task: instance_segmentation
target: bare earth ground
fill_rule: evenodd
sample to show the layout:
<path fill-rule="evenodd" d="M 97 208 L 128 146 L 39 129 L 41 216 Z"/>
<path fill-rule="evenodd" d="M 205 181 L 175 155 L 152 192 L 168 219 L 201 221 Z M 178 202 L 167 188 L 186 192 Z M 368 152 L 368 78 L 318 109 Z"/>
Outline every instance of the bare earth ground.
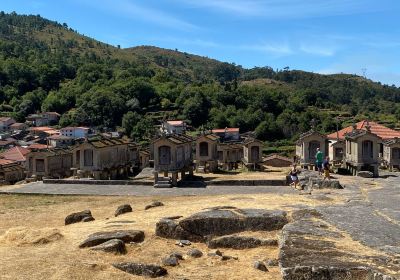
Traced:
<path fill-rule="evenodd" d="M 1 195 L 0 200 L 0 257 L 2 264 L 2 279 L 112 279 L 142 279 L 117 270 L 110 265 L 113 261 L 142 261 L 148 263 L 159 263 L 161 258 L 174 251 L 186 252 L 188 248 L 177 247 L 174 240 L 167 240 L 154 236 L 155 224 L 159 219 L 166 216 L 181 215 L 186 216 L 208 207 L 226 205 L 243 207 L 292 210 L 290 205 L 305 204 L 316 206 L 322 204 L 304 196 L 294 195 L 232 195 L 204 197 L 94 197 L 42 196 Z M 226 255 L 237 256 L 239 260 L 220 261 L 206 256 L 208 249 L 203 243 L 190 246 L 201 249 L 206 255 L 201 258 L 182 261 L 180 266 L 168 269 L 169 279 L 281 279 L 278 267 L 272 268 L 268 274 L 255 270 L 252 266 L 254 261 L 277 258 L 278 249 L 274 247 L 259 248 L 244 250 L 222 250 Z M 128 254 L 120 256 L 78 248 L 79 243 L 93 232 L 116 229 L 133 229 L 144 230 L 146 235 L 145 242 L 138 245 L 128 245 Z M 97 221 L 86 223 L 81 223 L 64 226 L 64 219 L 67 214 L 89 208 Z M 113 214 L 118 205 L 129 203 L 135 209 L 131 212 L 114 218 Z M 144 211 L 145 205 L 151 203 L 153 199 L 160 199 L 166 206 Z"/>
<path fill-rule="evenodd" d="M 313 195 L 301 195 L 297 192 L 272 192 L 260 194 L 251 193 L 231 194 L 223 192 L 216 195 L 183 196 L 162 194 L 150 196 L 63 196 L 41 195 L 16 195 L 4 194 L 0 195 L 0 243 L 1 279 L 143 279 L 112 268 L 111 263 L 120 261 L 162 264 L 160 259 L 175 251 L 185 253 L 191 248 L 197 248 L 204 252 L 203 258 L 195 259 L 187 258 L 174 268 L 168 267 L 168 279 L 282 279 L 280 272 L 278 267 L 270 267 L 268 274 L 252 268 L 254 261 L 278 258 L 278 247 L 264 247 L 243 250 L 221 249 L 225 255 L 237 256 L 238 260 L 222 261 L 206 255 L 213 250 L 207 248 L 205 244 L 196 243 L 189 247 L 181 248 L 175 245 L 175 240 L 168 240 L 154 236 L 155 224 L 163 217 L 181 215 L 185 217 L 210 207 L 219 206 L 234 206 L 240 208 L 258 208 L 287 210 L 290 215 L 293 210 L 310 207 L 326 210 L 327 224 L 330 228 L 341 232 L 344 237 L 338 240 L 331 240 L 340 251 L 349 252 L 371 256 L 386 256 L 387 252 L 379 249 L 384 245 L 399 245 L 400 236 L 396 230 L 399 225 L 399 192 L 394 186 L 398 186 L 399 178 L 377 179 L 363 179 L 352 177 L 340 177 L 341 182 L 351 185 L 358 184 L 357 188 L 351 187 L 341 190 L 329 190 L 313 191 Z M 146 237 L 142 244 L 127 245 L 128 254 L 120 256 L 78 248 L 79 244 L 91 233 L 118 229 L 144 230 Z M 90 209 L 96 221 L 87 223 L 80 223 L 64 226 L 64 219 L 69 213 Z M 120 204 L 130 203 L 134 211 L 114 218 L 114 211 Z M 144 207 L 155 200 L 161 201 L 166 205 L 144 211 Z M 279 236 L 278 232 L 258 233 L 267 237 Z M 369 215 L 373 217 L 364 224 L 360 219 Z M 381 269 L 393 275 L 398 272 L 388 270 L 384 265 Z M 340 213 L 345 208 L 345 214 Z"/>

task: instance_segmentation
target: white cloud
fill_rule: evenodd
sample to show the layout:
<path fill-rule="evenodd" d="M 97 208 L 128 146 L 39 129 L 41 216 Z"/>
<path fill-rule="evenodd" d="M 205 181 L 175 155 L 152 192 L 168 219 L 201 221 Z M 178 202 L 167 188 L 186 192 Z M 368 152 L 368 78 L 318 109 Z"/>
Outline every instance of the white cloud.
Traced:
<path fill-rule="evenodd" d="M 238 48 L 240 49 L 253 51 L 257 51 L 269 54 L 278 57 L 287 56 L 293 54 L 294 52 L 288 43 L 263 43 L 263 44 L 245 45 L 239 46 Z"/>
<path fill-rule="evenodd" d="M 136 0 L 136 2 L 128 0 L 99 0 L 95 1 L 89 0 L 80 0 L 79 3 L 84 3 L 94 8 L 101 9 L 105 11 L 116 15 L 117 16 L 122 16 L 134 19 L 140 19 L 140 20 L 176 29 L 187 31 L 198 29 L 200 28 L 195 25 L 183 20 L 169 13 L 167 13 L 161 10 L 138 4 Z"/>
<path fill-rule="evenodd" d="M 315 45 L 307 43 L 301 43 L 300 46 L 300 51 L 301 51 L 308 54 L 320 56 L 327 56 L 327 57 L 335 55 L 336 51 L 332 46 L 325 46 Z"/>

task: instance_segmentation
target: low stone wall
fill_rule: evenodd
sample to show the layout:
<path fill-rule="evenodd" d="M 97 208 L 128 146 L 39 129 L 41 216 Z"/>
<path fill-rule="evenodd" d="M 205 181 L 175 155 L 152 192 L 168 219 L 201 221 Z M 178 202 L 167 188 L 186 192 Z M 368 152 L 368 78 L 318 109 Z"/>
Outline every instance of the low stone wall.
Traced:
<path fill-rule="evenodd" d="M 122 180 L 86 180 L 78 179 L 74 180 L 68 179 L 43 179 L 43 183 L 46 184 L 77 184 L 98 185 L 146 185 L 153 186 L 154 183 L 152 181 Z"/>
<path fill-rule="evenodd" d="M 222 185 L 243 186 L 281 186 L 288 185 L 286 179 L 272 179 L 268 180 L 230 180 L 210 181 L 205 181 L 206 186 L 207 185 Z"/>

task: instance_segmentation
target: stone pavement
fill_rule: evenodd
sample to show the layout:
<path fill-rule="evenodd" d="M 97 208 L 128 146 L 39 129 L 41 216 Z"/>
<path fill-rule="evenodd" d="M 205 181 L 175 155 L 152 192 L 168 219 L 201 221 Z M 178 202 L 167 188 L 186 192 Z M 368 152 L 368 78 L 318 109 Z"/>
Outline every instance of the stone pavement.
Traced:
<path fill-rule="evenodd" d="M 168 196 L 211 195 L 238 194 L 276 193 L 281 194 L 296 194 L 299 192 L 287 186 L 236 186 L 212 185 L 205 187 L 196 187 L 192 188 L 188 187 L 172 188 L 159 189 L 152 186 L 130 185 L 95 185 L 73 184 L 44 184 L 41 182 L 34 182 L 10 189 L 4 190 L 0 189 L 0 193 L 25 194 L 79 195 L 96 195 L 113 196 L 122 195 L 145 196 Z"/>

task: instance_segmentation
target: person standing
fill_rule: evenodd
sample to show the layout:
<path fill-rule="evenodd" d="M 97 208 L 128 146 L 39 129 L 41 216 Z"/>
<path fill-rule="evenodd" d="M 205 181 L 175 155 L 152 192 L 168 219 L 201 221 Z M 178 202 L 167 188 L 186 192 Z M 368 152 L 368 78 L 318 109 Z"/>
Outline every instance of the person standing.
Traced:
<path fill-rule="evenodd" d="M 323 157 L 324 157 L 322 151 L 321 153 L 320 148 L 317 148 L 317 151 L 315 156 L 316 160 L 316 164 L 318 171 L 319 175 L 322 175 L 322 171 Z"/>
<path fill-rule="evenodd" d="M 292 183 L 290 185 L 294 186 L 294 188 L 299 189 L 298 185 L 299 183 L 298 175 L 300 172 L 297 168 L 295 162 L 292 166 L 292 168 L 289 174 L 291 178 Z"/>
<path fill-rule="evenodd" d="M 330 180 L 330 164 L 329 159 L 330 161 L 329 157 L 326 157 L 324 161 L 323 160 L 322 168 L 323 166 L 324 175 L 323 182 L 326 179 Z"/>

